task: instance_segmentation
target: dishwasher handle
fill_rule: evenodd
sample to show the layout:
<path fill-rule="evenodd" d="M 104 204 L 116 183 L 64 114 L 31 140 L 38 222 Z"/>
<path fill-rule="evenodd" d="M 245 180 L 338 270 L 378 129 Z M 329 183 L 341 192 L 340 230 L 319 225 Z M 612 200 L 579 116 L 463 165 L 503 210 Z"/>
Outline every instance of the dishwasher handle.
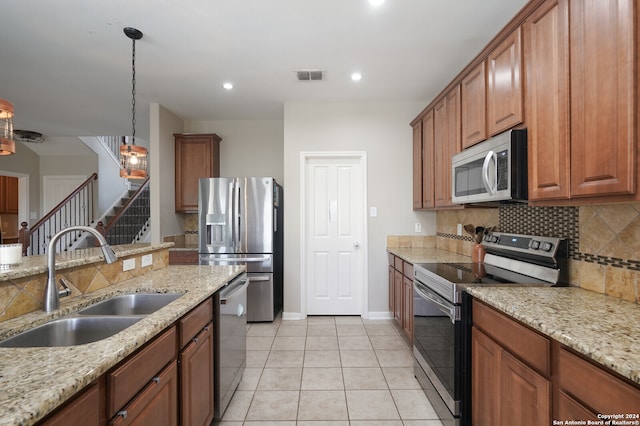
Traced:
<path fill-rule="evenodd" d="M 242 277 L 233 281 L 223 289 L 220 293 L 220 304 L 225 305 L 231 299 L 235 297 L 239 294 L 245 291 L 249 284 L 250 280 L 245 274 Z"/>

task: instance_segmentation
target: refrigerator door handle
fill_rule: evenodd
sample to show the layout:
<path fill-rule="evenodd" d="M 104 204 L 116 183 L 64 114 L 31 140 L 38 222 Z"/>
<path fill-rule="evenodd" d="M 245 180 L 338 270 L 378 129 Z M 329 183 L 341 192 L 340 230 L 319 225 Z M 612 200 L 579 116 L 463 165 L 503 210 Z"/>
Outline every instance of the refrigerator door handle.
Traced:
<path fill-rule="evenodd" d="M 236 227 L 235 232 L 235 251 L 239 250 L 240 246 L 240 220 L 241 216 L 240 207 L 240 189 L 241 191 L 240 185 L 237 180 L 234 180 L 234 198 L 235 196 L 234 205 L 234 226 Z"/>
<path fill-rule="evenodd" d="M 267 282 L 271 280 L 271 275 L 257 275 L 253 274 L 250 279 L 252 283 L 253 282 Z"/>

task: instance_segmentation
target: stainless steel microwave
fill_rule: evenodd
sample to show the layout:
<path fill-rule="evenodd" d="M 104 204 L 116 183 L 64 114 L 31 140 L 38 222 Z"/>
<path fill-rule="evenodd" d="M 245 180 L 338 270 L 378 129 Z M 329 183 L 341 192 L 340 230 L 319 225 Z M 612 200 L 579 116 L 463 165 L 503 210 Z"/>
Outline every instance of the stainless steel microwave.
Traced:
<path fill-rule="evenodd" d="M 526 202 L 528 197 L 527 158 L 527 129 L 516 129 L 507 131 L 469 148 L 457 154 L 452 157 L 452 202 L 458 204 L 496 202 Z"/>

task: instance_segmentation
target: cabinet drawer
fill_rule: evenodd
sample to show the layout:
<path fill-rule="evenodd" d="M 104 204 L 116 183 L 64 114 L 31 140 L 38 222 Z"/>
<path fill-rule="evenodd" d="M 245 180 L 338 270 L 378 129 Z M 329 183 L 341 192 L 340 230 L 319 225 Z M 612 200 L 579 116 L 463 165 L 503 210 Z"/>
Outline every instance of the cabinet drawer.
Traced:
<path fill-rule="evenodd" d="M 209 298 L 191 311 L 180 320 L 178 324 L 180 335 L 180 348 L 182 348 L 192 340 L 196 335 L 201 330 L 210 322 L 212 321 L 213 315 L 213 302 L 211 298 Z"/>
<path fill-rule="evenodd" d="M 139 395 L 126 405 L 121 412 L 109 424 L 109 426 L 147 425 L 162 426 L 178 426 L 178 383 L 177 362 L 173 361 L 155 377 L 153 381 L 149 381 Z"/>
<path fill-rule="evenodd" d="M 540 372 L 548 376 L 550 375 L 550 340 L 527 327 L 483 304 L 474 299 L 473 304 L 473 323 L 491 337 L 513 353 L 518 356 Z"/>
<path fill-rule="evenodd" d="M 98 383 L 94 383 L 83 390 L 61 409 L 39 424 L 42 426 L 77 426 L 100 425 L 101 403 L 100 392 Z"/>
<path fill-rule="evenodd" d="M 401 272 L 403 271 L 403 260 L 399 257 L 396 256 L 394 260 L 394 265 L 395 269 Z"/>
<path fill-rule="evenodd" d="M 596 413 L 637 413 L 640 406 L 640 389 L 627 383 L 601 368 L 561 347 L 559 353 L 558 372 L 560 388 L 590 408 Z"/>
<path fill-rule="evenodd" d="M 389 253 L 388 254 L 388 261 L 389 265 L 393 267 L 395 263 L 395 256 L 393 254 Z"/>
<path fill-rule="evenodd" d="M 406 262 L 404 262 L 403 265 L 403 273 L 406 277 L 411 279 L 412 281 L 414 272 L 413 264 Z"/>
<path fill-rule="evenodd" d="M 135 395 L 166 365 L 172 360 L 176 358 L 177 353 L 176 348 L 177 337 L 175 327 L 171 327 L 138 352 L 126 360 L 118 367 L 108 374 L 108 418 L 112 417 Z"/>

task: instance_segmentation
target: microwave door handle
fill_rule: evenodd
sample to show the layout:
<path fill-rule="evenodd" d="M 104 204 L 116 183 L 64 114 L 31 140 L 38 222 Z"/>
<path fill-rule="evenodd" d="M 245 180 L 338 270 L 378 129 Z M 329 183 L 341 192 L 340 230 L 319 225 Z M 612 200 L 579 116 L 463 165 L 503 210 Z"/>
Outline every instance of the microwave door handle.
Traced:
<path fill-rule="evenodd" d="M 494 194 L 497 189 L 497 166 L 496 169 L 496 178 L 492 186 L 489 180 L 489 166 L 492 159 L 494 160 L 494 164 L 497 164 L 497 156 L 495 152 L 491 150 L 486 155 L 483 163 L 482 172 L 483 183 L 486 189 L 489 194 Z"/>

